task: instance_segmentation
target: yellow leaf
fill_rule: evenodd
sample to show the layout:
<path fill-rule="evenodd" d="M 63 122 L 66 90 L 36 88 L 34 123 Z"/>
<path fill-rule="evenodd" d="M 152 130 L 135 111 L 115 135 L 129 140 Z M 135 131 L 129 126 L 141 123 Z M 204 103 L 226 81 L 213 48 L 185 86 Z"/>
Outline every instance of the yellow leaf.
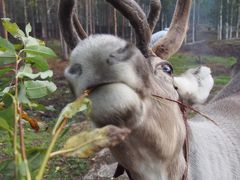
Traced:
<path fill-rule="evenodd" d="M 63 121 L 65 119 L 69 119 L 73 117 L 76 113 L 87 110 L 88 111 L 89 111 L 91 104 L 90 99 L 89 101 L 86 97 L 87 95 L 86 93 L 78 98 L 73 102 L 66 105 L 61 112 L 56 123 L 52 133 L 53 135 L 57 132 L 56 131 Z"/>
<path fill-rule="evenodd" d="M 51 157 L 52 156 L 59 154 L 63 154 L 66 156 L 76 156 L 82 158 L 86 158 L 93 154 L 93 153 L 98 151 L 106 147 L 111 147 L 116 145 L 121 142 L 129 135 L 130 131 L 129 129 L 125 128 L 119 128 L 115 126 L 111 125 L 109 125 L 102 128 L 96 129 L 92 131 L 88 132 L 83 132 L 77 135 L 70 137 L 67 141 L 62 150 L 52 153 Z"/>

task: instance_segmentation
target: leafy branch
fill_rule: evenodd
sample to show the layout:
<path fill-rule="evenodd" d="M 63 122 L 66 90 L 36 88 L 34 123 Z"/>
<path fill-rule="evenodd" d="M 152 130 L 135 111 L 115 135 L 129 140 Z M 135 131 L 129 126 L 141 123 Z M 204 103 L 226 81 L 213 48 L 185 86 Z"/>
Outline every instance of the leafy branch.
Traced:
<path fill-rule="evenodd" d="M 128 129 L 122 129 L 111 125 L 106 127 L 87 132 L 83 132 L 69 138 L 62 149 L 52 152 L 56 144 L 59 137 L 65 133 L 63 131 L 69 120 L 78 112 L 85 112 L 87 118 L 91 111 L 91 104 L 90 100 L 86 98 L 89 92 L 85 92 L 81 97 L 77 98 L 74 102 L 67 104 L 60 114 L 53 129 L 50 143 L 44 155 L 43 162 L 40 158 L 36 161 L 42 162 L 34 169 L 31 165 L 30 156 L 25 146 L 24 121 L 28 122 L 35 131 L 39 130 L 38 120 L 29 116 L 26 111 L 26 108 L 31 109 L 35 106 L 34 100 L 44 97 L 56 91 L 57 87 L 51 80 L 53 73 L 49 68 L 46 59 L 56 57 L 56 54 L 49 48 L 45 46 L 44 42 L 29 35 L 32 29 L 30 24 L 27 25 L 24 32 L 20 29 L 16 23 L 11 23 L 9 19 L 2 19 L 4 28 L 16 39 L 22 43 L 19 45 L 13 44 L 7 40 L 0 37 L 0 63 L 3 67 L 0 71 L 0 76 L 5 78 L 0 79 L 0 132 L 7 132 L 12 143 L 12 147 L 14 167 L 14 171 L 12 171 L 12 165 L 10 161 L 0 163 L 0 172 L 5 172 L 9 171 L 14 172 L 12 177 L 16 179 L 25 179 L 30 180 L 33 178 L 39 180 L 43 179 L 43 176 L 50 158 L 57 155 L 74 156 L 85 158 L 104 147 L 111 147 L 121 142 L 127 137 L 130 132 Z M 34 157 L 38 157 L 38 153 L 42 153 L 43 149 L 34 147 L 36 148 L 31 151 Z"/>

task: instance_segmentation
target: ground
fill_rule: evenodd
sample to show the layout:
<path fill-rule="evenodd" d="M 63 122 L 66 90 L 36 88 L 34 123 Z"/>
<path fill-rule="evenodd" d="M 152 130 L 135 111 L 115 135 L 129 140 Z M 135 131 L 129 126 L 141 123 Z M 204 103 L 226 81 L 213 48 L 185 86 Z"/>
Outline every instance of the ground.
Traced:
<path fill-rule="evenodd" d="M 183 47 L 179 53 L 170 59 L 170 61 L 173 65 L 176 74 L 180 74 L 189 68 L 204 64 L 211 67 L 215 81 L 215 85 L 212 94 L 216 93 L 224 85 L 230 80 L 230 74 L 232 66 L 240 56 L 240 45 L 239 41 L 232 40 L 234 41 L 218 42 L 202 42 L 196 45 L 188 45 Z M 69 61 L 64 61 L 57 59 L 59 60 L 50 60 L 49 63 L 51 68 L 54 72 L 54 81 L 59 89 L 56 92 L 40 101 L 45 106 L 56 109 L 53 111 L 40 111 L 30 112 L 35 118 L 39 119 L 41 126 L 40 132 L 36 133 L 29 127 L 26 128 L 26 146 L 29 147 L 33 145 L 37 145 L 44 148 L 48 146 L 50 134 L 56 118 L 63 107 L 74 99 L 68 87 L 68 85 L 63 75 L 64 69 L 67 65 Z M 83 160 L 76 158 L 68 158 L 58 157 L 51 159 L 44 179 L 67 179 L 82 179 L 85 175 L 85 179 L 95 179 L 96 175 L 109 176 L 114 173 L 114 168 L 116 165 L 113 159 L 107 150 L 103 150 L 95 156 Z M 59 140 L 56 149 L 60 148 L 68 137 L 73 134 L 78 133 L 90 127 L 89 122 L 80 122 L 78 118 L 74 118 L 71 122 L 71 128 L 69 134 Z M 4 160 L 11 158 L 10 145 L 6 139 L 6 134 L 0 133 L 0 147 L 2 150 L 0 154 L 0 163 Z M 104 168 L 107 169 L 108 174 L 104 174 Z M 1 168 L 0 170 L 0 180 L 1 178 Z M 105 178 L 97 178 L 101 180 Z"/>

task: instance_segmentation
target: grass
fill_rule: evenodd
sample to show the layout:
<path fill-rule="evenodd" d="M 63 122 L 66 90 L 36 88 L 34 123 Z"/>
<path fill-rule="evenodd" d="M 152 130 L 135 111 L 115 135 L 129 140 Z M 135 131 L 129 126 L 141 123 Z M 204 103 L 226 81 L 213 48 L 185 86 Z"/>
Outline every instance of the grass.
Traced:
<path fill-rule="evenodd" d="M 229 82 L 231 78 L 229 77 L 231 76 L 223 75 L 218 75 L 220 76 L 216 76 L 214 79 L 215 84 L 218 85 L 222 85 L 223 86 Z"/>
<path fill-rule="evenodd" d="M 196 56 L 192 55 L 184 54 L 179 53 L 174 56 L 170 58 L 170 62 L 171 62 L 174 68 L 174 74 L 177 75 L 178 75 L 184 72 L 190 68 L 192 68 L 196 67 L 200 65 L 205 65 L 211 68 L 213 70 L 214 81 L 215 79 L 215 85 L 224 85 L 228 83 L 230 79 L 230 77 L 228 73 L 224 74 L 221 72 L 219 73 L 214 71 L 218 71 L 216 70 L 218 69 L 213 67 L 220 67 L 228 72 L 231 67 L 236 62 L 236 58 L 232 57 L 228 57 L 210 56 Z"/>

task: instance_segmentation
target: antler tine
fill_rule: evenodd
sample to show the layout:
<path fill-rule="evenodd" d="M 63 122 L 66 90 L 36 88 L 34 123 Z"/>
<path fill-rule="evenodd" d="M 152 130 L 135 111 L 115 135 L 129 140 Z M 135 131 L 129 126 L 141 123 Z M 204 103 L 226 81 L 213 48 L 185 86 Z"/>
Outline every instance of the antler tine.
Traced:
<path fill-rule="evenodd" d="M 58 14 L 59 18 L 60 26 L 61 31 L 66 42 L 71 49 L 74 49 L 80 40 L 74 28 L 72 20 L 73 13 L 73 9 L 75 4 L 75 1 L 73 0 L 60 0 Z"/>
<path fill-rule="evenodd" d="M 161 10 L 161 1 L 159 0 L 151 0 L 150 5 L 150 9 L 148 17 L 147 21 L 148 20 L 149 27 L 151 30 L 151 32 L 153 32 L 157 23 L 157 22 L 159 19 L 160 14 Z"/>
<path fill-rule="evenodd" d="M 152 48 L 156 55 L 162 58 L 163 59 L 167 59 L 177 52 L 181 45 L 185 37 L 188 27 L 188 23 L 192 0 L 177 0 L 176 6 L 172 21 L 170 27 L 170 28 L 166 36 L 158 41 L 156 45 Z"/>
<path fill-rule="evenodd" d="M 85 31 L 82 26 L 76 13 L 74 13 L 73 16 L 73 21 L 75 29 L 78 35 L 82 40 L 88 37 L 87 33 Z"/>
<path fill-rule="evenodd" d="M 149 27 L 147 19 L 145 14 L 138 4 L 133 0 L 105 0 L 108 2 L 115 8 L 121 12 L 130 22 L 132 26 L 135 30 L 136 36 L 136 44 L 137 46 L 141 51 L 145 57 L 149 57 L 152 54 L 150 49 L 149 46 L 151 35 L 151 31 Z"/>

